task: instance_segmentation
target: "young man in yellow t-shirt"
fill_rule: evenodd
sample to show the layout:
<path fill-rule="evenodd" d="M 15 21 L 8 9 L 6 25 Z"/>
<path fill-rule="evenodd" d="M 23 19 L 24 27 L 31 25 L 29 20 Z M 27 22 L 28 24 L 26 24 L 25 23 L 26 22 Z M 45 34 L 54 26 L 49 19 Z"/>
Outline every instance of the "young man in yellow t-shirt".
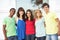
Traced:
<path fill-rule="evenodd" d="M 46 30 L 46 35 L 47 33 L 46 38 L 47 36 L 46 40 L 58 40 L 58 35 L 57 34 L 58 30 L 58 26 L 57 26 L 59 21 L 55 13 L 54 12 L 50 12 L 49 9 L 49 4 L 45 3 L 42 5 L 42 7 L 44 10 L 46 14 L 44 17 L 45 18 Z"/>

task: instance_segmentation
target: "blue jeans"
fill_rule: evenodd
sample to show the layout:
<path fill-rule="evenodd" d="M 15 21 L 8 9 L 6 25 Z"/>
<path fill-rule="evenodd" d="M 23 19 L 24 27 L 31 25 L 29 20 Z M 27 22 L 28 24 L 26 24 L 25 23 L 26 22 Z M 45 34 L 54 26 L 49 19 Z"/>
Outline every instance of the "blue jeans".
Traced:
<path fill-rule="evenodd" d="M 37 37 L 37 40 L 46 40 L 46 36 L 42 36 L 44 37 Z"/>
<path fill-rule="evenodd" d="M 26 40 L 35 40 L 35 35 L 33 34 L 29 35 L 26 35 Z"/>
<path fill-rule="evenodd" d="M 58 40 L 58 35 L 56 34 L 50 34 L 52 35 L 47 34 L 46 36 L 46 40 Z"/>
<path fill-rule="evenodd" d="M 17 36 L 10 36 L 12 37 L 8 37 L 8 40 L 17 40 Z"/>

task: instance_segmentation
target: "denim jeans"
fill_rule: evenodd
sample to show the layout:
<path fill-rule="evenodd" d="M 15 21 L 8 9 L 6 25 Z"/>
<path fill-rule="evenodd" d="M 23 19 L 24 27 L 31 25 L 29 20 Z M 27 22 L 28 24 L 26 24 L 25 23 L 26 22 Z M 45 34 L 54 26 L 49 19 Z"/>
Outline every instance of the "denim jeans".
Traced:
<path fill-rule="evenodd" d="M 56 34 L 50 34 L 52 35 L 47 34 L 46 36 L 46 40 L 58 40 L 58 35 Z"/>
<path fill-rule="evenodd" d="M 17 40 L 17 36 L 10 36 L 12 37 L 8 37 L 8 40 Z"/>
<path fill-rule="evenodd" d="M 37 37 L 37 40 L 46 40 L 46 36 L 42 36 L 44 37 Z"/>
<path fill-rule="evenodd" d="M 26 40 L 35 40 L 35 35 L 33 34 L 31 35 L 26 35 Z"/>

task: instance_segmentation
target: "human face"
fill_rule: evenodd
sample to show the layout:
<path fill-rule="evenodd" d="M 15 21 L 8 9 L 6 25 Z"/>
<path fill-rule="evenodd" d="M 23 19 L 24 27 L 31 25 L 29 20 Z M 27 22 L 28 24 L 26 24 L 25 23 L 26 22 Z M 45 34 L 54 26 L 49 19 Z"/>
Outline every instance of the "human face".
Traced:
<path fill-rule="evenodd" d="M 19 13 L 21 16 L 25 13 L 23 11 L 19 11 Z"/>
<path fill-rule="evenodd" d="M 10 16 L 13 16 L 15 14 L 15 10 L 12 9 L 10 12 Z"/>
<path fill-rule="evenodd" d="M 37 17 L 43 16 L 41 15 L 43 14 L 39 11 L 37 11 L 37 15 L 36 13 Z"/>
<path fill-rule="evenodd" d="M 29 12 L 27 12 L 27 17 L 31 17 L 31 13 Z"/>
<path fill-rule="evenodd" d="M 49 11 L 49 10 L 48 6 L 44 6 L 43 8 L 46 13 L 50 12 Z"/>

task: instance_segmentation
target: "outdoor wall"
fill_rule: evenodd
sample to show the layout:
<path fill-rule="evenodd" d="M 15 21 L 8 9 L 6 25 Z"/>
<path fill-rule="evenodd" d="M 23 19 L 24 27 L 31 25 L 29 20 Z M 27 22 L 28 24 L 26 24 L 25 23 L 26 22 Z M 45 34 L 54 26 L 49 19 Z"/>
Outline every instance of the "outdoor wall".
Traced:
<path fill-rule="evenodd" d="M 33 7 L 31 6 L 34 5 L 30 3 L 30 0 L 0 0 L 0 40 L 3 40 L 4 38 L 2 30 L 3 19 L 7 16 L 9 15 L 9 9 L 13 7 L 14 8 L 18 9 L 19 7 L 23 7 L 25 10 L 30 9 L 34 9 L 32 10 L 39 8 L 37 6 Z M 44 2 L 48 2 L 50 5 L 50 7 L 51 11 L 55 11 L 59 19 L 60 19 L 60 0 L 49 0 L 49 3 L 48 0 L 46 0 L 48 1 L 44 0 Z"/>
<path fill-rule="evenodd" d="M 3 24 L 3 19 L 7 16 L 9 15 L 9 9 L 13 7 L 14 8 L 16 8 L 15 0 L 0 0 L 0 40 L 3 40 L 4 38 L 2 30 Z"/>

